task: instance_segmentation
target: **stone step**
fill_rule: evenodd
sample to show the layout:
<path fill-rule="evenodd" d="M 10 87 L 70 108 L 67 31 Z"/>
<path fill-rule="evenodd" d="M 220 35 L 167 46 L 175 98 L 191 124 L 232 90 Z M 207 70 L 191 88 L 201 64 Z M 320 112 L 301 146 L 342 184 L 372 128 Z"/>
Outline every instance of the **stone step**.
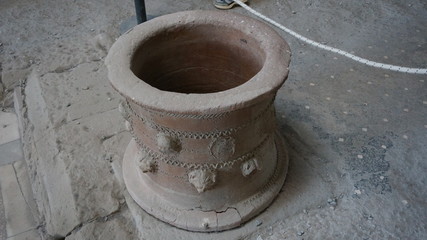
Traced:
<path fill-rule="evenodd" d="M 37 231 L 38 224 L 37 219 L 33 214 L 36 210 L 36 206 L 32 194 L 31 187 L 26 170 L 25 162 L 21 160 L 21 161 L 6 165 L 0 167 L 0 183 L 1 195 L 0 208 L 5 210 L 0 212 L 0 236 L 5 234 L 8 239 L 41 239 Z M 3 226 L 4 221 L 6 219 L 6 223 Z"/>

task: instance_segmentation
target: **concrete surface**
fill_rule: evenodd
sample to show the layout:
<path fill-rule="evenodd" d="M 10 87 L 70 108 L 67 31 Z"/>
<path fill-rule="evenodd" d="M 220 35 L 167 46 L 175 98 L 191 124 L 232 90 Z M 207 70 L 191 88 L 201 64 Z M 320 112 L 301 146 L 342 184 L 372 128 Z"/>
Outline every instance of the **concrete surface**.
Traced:
<path fill-rule="evenodd" d="M 31 185 L 28 178 L 27 169 L 23 156 L 21 146 L 19 139 L 18 126 L 18 122 L 14 113 L 6 112 L 0 112 L 0 125 L 4 126 L 0 131 L 1 140 L 5 140 L 0 145 L 0 239 L 35 239 L 41 239 L 40 235 L 37 230 L 38 226 L 37 212 L 34 212 L 36 205 L 32 195 Z"/>
<path fill-rule="evenodd" d="M 16 161 L 23 160 L 23 156 L 21 143 L 19 139 L 0 145 L 0 152 L 2 153 L 0 156 L 0 166 L 9 164 Z"/>
<path fill-rule="evenodd" d="M 0 111 L 0 117 L 1 121 L 0 126 L 0 145 L 11 142 L 11 141 L 19 139 L 18 122 L 15 114 L 11 112 L 6 112 Z"/>
<path fill-rule="evenodd" d="M 9 236 L 13 236 L 26 231 L 35 227 L 36 225 L 34 221 L 32 221 L 31 211 L 25 207 L 21 206 L 26 206 L 26 202 L 21 193 L 19 185 L 15 176 L 14 168 L 11 164 L 0 169 L 2 195 L 5 208 L 5 213 L 7 221 L 6 226 L 6 230 Z"/>
<path fill-rule="evenodd" d="M 426 76 L 396 73 L 371 68 L 306 45 L 281 32 L 289 44 L 293 53 L 288 80 L 278 93 L 276 103 L 279 125 L 290 149 L 290 163 L 289 174 L 282 191 L 272 206 L 260 215 L 240 228 L 222 233 L 198 234 L 178 230 L 155 219 L 139 209 L 128 196 L 120 181 L 120 164 L 124 149 L 130 139 L 116 107 L 119 97 L 108 84 L 103 60 L 110 45 L 133 14 L 133 1 L 99 1 L 5 0 L 0 3 L 0 50 L 3 108 L 10 108 L 13 97 L 13 86 L 22 86 L 15 93 L 15 105 L 18 110 L 25 159 L 39 215 L 42 238 L 91 239 L 113 239 L 120 238 L 137 239 L 420 239 L 427 239 L 427 187 L 427 163 L 427 97 Z M 427 2 L 419 0 L 402 1 L 294 1 L 251 0 L 251 6 L 296 31 L 317 41 L 352 52 L 372 60 L 413 67 L 427 67 Z M 178 11 L 197 9 L 214 9 L 209 1 L 161 1 L 147 0 L 148 15 L 156 16 Z M 247 14 L 242 8 L 236 8 L 230 11 Z"/>

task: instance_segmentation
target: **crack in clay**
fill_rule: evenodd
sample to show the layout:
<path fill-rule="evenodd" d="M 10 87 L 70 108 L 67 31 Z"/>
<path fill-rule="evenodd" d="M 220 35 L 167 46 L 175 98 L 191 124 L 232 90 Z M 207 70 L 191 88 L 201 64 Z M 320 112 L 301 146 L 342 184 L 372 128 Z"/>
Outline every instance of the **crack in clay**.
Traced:
<path fill-rule="evenodd" d="M 215 213 L 216 225 L 217 229 L 218 228 L 219 220 L 218 214 L 225 213 L 231 209 L 234 209 L 239 216 L 240 219 L 242 219 L 242 217 L 240 213 L 236 207 L 228 207 L 224 210 L 205 210 L 201 209 L 201 206 L 198 207 L 190 209 L 186 209 L 186 211 L 200 211 L 206 213 Z M 187 227 L 188 229 L 188 226 Z"/>
<path fill-rule="evenodd" d="M 239 215 L 240 217 L 240 214 L 238 210 L 236 209 L 238 208 L 232 207 L 228 207 L 224 210 L 220 211 L 222 210 L 207 210 L 201 209 L 201 206 L 198 207 L 189 209 L 186 209 L 186 211 L 199 211 L 207 213 L 211 212 L 215 212 L 216 214 L 223 213 L 227 212 L 229 209 L 233 209 L 236 210 L 236 211 Z"/>
<path fill-rule="evenodd" d="M 236 211 L 240 218 L 241 218 L 241 216 L 237 208 L 233 207 L 228 207 L 223 211 L 216 211 L 215 210 L 216 214 L 223 213 L 227 212 L 229 209 L 234 209 Z"/>

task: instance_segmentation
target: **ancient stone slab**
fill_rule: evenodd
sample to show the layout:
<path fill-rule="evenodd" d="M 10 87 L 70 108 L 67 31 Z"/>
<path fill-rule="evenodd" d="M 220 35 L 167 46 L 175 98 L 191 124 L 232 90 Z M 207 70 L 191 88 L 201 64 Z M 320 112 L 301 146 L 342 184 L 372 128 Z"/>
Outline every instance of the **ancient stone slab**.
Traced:
<path fill-rule="evenodd" d="M 37 205 L 48 234 L 56 236 L 65 236 L 80 224 L 99 216 L 106 216 L 118 210 L 121 197 L 119 188 L 110 168 L 110 161 L 118 157 L 115 152 L 122 152 L 116 148 L 116 143 L 127 137 L 119 133 L 124 132 L 124 125 L 118 124 L 120 117 L 116 111 L 118 100 L 109 102 L 106 87 L 110 88 L 101 77 L 102 73 L 97 73 L 89 78 L 84 78 L 85 74 L 89 74 L 100 64 L 96 62 L 77 67 L 68 72 L 60 74 L 46 74 L 42 76 L 33 71 L 26 84 L 26 88 L 21 93 L 20 115 L 25 116 L 22 123 L 24 134 L 23 144 L 30 177 Z M 68 94 L 65 88 L 59 88 L 60 83 L 67 86 L 80 89 L 78 96 Z M 82 106 L 94 106 L 91 109 Z M 111 98 L 117 98 L 112 93 Z M 90 86 L 86 91 L 82 89 Z M 75 108 L 70 108 L 75 103 Z"/>
<path fill-rule="evenodd" d="M 11 92 L 20 82 L 24 82 L 31 71 L 27 68 L 25 69 L 17 69 L 6 71 L 2 71 L 1 81 L 6 89 L 7 89 Z"/>
<path fill-rule="evenodd" d="M 137 233 L 134 228 L 133 222 L 128 209 L 123 209 L 118 213 L 116 213 L 111 216 L 95 220 L 88 223 L 83 226 L 79 229 L 75 230 L 72 234 L 66 237 L 65 240 L 94 240 L 101 239 L 105 240 L 128 239 L 137 239 Z"/>
<path fill-rule="evenodd" d="M 33 229 L 16 235 L 9 238 L 6 240 L 41 240 L 43 239 L 40 235 L 37 229 Z"/>
<path fill-rule="evenodd" d="M 13 166 L 16 172 L 16 177 L 20 187 L 21 191 L 21 192 L 30 211 L 33 219 L 37 224 L 38 227 L 41 223 L 42 224 L 40 219 L 39 218 L 40 216 L 37 207 L 33 194 L 30 180 L 28 174 L 28 169 L 26 163 L 23 158 L 21 160 L 14 163 Z"/>
<path fill-rule="evenodd" d="M 1 191 L 1 184 L 0 186 L 0 239 L 5 239 L 7 238 L 6 225 L 6 218 L 4 208 L 3 199 Z"/>
<path fill-rule="evenodd" d="M 16 114 L 10 112 L 6 112 L 0 111 L 0 145 L 19 139 L 18 123 L 17 119 Z"/>
<path fill-rule="evenodd" d="M 63 162 L 67 160 L 59 150 L 56 142 L 57 136 L 54 130 L 50 130 L 48 134 L 37 141 L 34 145 L 34 150 L 38 155 L 32 154 L 32 159 L 27 159 L 30 171 L 38 170 L 32 173 L 33 188 L 37 194 L 34 195 L 38 204 L 39 210 L 46 222 L 46 229 L 49 234 L 54 235 L 64 236 L 80 223 L 79 219 L 79 215 L 72 187 L 72 182 L 65 166 L 70 164 Z"/>
<path fill-rule="evenodd" d="M 58 126 L 70 121 L 74 121 L 80 118 L 117 108 L 119 99 L 107 82 L 105 81 L 106 71 L 102 66 L 102 61 L 85 63 L 76 66 L 68 71 L 57 73 L 47 73 L 38 77 L 36 73 L 32 74 L 27 85 L 33 85 L 37 84 L 40 86 L 32 86 L 31 89 L 35 88 L 39 88 L 38 95 L 42 98 L 43 104 L 48 111 L 49 121 L 53 126 Z M 37 83 L 31 83 L 35 77 Z"/>
<path fill-rule="evenodd" d="M 14 167 L 11 164 L 0 167 L 0 185 L 2 193 L 5 215 L 7 220 L 6 225 L 6 231 L 8 237 L 13 236 L 37 227 L 37 223 L 33 219 L 30 208 L 26 201 L 24 196 L 22 193 L 20 185 L 18 182 Z"/>
<path fill-rule="evenodd" d="M 0 145 L 0 166 L 9 164 L 10 163 L 17 161 L 19 161 L 24 159 L 21 147 L 21 144 L 20 140 L 16 140 Z"/>

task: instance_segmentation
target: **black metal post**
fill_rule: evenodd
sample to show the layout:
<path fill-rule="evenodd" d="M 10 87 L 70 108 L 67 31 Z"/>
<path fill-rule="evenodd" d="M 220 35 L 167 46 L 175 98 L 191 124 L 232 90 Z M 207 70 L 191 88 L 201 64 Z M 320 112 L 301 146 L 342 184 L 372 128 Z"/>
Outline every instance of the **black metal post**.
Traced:
<path fill-rule="evenodd" d="M 145 1 L 143 0 L 134 0 L 136 13 L 137 21 L 138 24 L 142 23 L 146 21 L 147 21 L 146 10 L 145 5 Z"/>

